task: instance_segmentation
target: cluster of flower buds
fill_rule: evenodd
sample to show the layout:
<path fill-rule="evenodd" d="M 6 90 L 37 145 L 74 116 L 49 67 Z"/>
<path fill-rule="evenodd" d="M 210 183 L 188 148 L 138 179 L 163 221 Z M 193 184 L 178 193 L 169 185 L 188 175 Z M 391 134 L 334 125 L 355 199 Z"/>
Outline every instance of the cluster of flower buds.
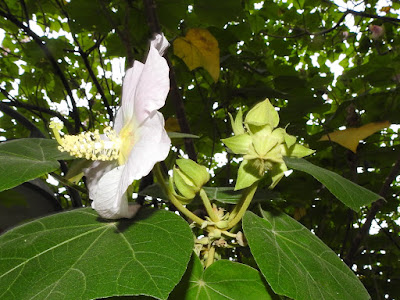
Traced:
<path fill-rule="evenodd" d="M 176 198 L 183 204 L 187 204 L 191 202 L 202 187 L 205 184 L 210 180 L 210 176 L 206 168 L 189 159 L 177 159 L 176 164 L 178 168 L 174 167 L 173 175 L 170 179 L 170 188 Z"/>
<path fill-rule="evenodd" d="M 269 188 L 272 188 L 279 182 L 287 168 L 283 158 L 284 156 L 299 157 L 303 157 L 311 154 L 315 151 L 296 143 L 296 138 L 288 134 L 284 128 L 277 128 L 279 121 L 279 115 L 268 99 L 257 104 L 248 112 L 244 121 L 242 112 L 240 109 L 235 119 L 230 115 L 234 136 L 221 141 L 234 153 L 243 155 L 243 161 L 239 167 L 235 190 L 239 190 L 248 187 L 262 178 L 267 171 L 271 177 L 272 183 Z"/>

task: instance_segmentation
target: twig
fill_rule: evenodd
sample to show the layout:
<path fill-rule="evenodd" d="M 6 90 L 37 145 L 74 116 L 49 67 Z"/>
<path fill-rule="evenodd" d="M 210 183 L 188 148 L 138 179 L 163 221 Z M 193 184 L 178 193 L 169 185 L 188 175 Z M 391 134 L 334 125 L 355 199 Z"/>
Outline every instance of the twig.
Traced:
<path fill-rule="evenodd" d="M 88 58 L 91 52 L 99 47 L 101 43 L 105 37 L 98 38 L 94 45 L 88 49 L 89 50 L 84 51 L 75 35 L 76 34 L 72 34 L 73 39 L 75 43 L 78 47 L 78 51 L 83 61 L 91 79 L 96 87 L 97 90 L 100 95 L 104 105 L 106 109 L 109 116 L 110 121 L 113 122 L 114 114 L 110 106 L 102 88 L 95 74 L 94 73 L 89 61 Z M 56 1 L 60 9 L 68 21 L 69 26 L 70 24 L 70 18 L 68 12 L 64 8 L 63 3 Z M 72 28 L 72 26 L 69 27 Z"/>
<path fill-rule="evenodd" d="M 388 22 L 397 24 L 400 23 L 400 19 L 389 17 L 376 15 L 364 12 L 360 12 L 349 9 L 347 9 L 343 14 L 336 24 L 332 27 L 318 32 L 311 32 L 306 29 L 304 29 L 299 33 L 294 35 L 286 36 L 280 36 L 272 34 L 269 33 L 264 31 L 259 31 L 262 33 L 268 36 L 275 38 L 298 38 L 307 35 L 312 35 L 314 36 L 323 35 L 333 31 L 338 28 L 348 14 L 364 17 L 367 17 L 375 19 L 379 19 Z"/>
<path fill-rule="evenodd" d="M 345 263 L 349 266 L 352 266 L 354 257 L 357 253 L 360 245 L 365 238 L 368 234 L 373 220 L 374 220 L 376 215 L 385 202 L 382 198 L 373 203 L 367 215 L 366 220 L 356 235 L 346 256 L 344 259 Z M 394 179 L 398 176 L 400 169 L 400 156 L 399 156 L 386 179 L 378 194 L 384 198 L 387 194 L 389 190 L 390 186 Z"/>
<path fill-rule="evenodd" d="M 312 35 L 316 36 L 319 35 L 323 35 L 335 30 L 344 20 L 348 13 L 349 14 L 351 12 L 347 11 L 341 16 L 341 17 L 338 21 L 333 27 L 317 32 L 311 32 L 306 29 L 305 29 L 300 33 L 294 35 L 288 36 L 276 36 L 278 35 L 269 34 L 268 32 L 262 31 L 260 32 L 268 36 L 275 38 L 297 38 L 306 35 Z"/>
<path fill-rule="evenodd" d="M 13 15 L 6 12 L 0 9 L 0 16 L 4 17 L 13 23 L 20 28 L 34 40 L 43 52 L 51 64 L 56 73 L 62 82 L 65 89 L 71 101 L 73 109 L 72 110 L 72 116 L 74 120 L 75 124 L 75 132 L 78 132 L 81 125 L 79 114 L 71 89 L 67 80 L 54 57 L 44 41 L 35 33 L 28 27 L 26 26 Z"/>
<path fill-rule="evenodd" d="M 45 138 L 45 135 L 29 120 L 24 116 L 17 111 L 11 108 L 3 102 L 0 102 L 0 110 L 4 112 L 6 114 L 13 118 L 26 128 L 31 131 L 31 136 L 42 138 Z"/>
<path fill-rule="evenodd" d="M 129 28 L 128 24 L 130 15 L 130 8 L 128 0 L 127 3 L 127 7 L 126 9 L 124 29 L 123 31 L 121 30 L 119 25 L 114 22 L 114 20 L 111 15 L 109 10 L 106 6 L 107 1 L 103 0 L 100 0 L 100 4 L 103 11 L 107 19 L 113 27 L 114 27 L 115 31 L 123 42 L 124 45 L 126 50 L 127 55 L 126 60 L 128 66 L 131 67 L 133 63 L 134 59 L 134 54 L 130 36 Z"/>
<path fill-rule="evenodd" d="M 191 132 L 189 124 L 185 113 L 183 101 L 182 97 L 180 94 L 177 83 L 176 78 L 172 64 L 167 55 L 166 59 L 170 69 L 170 81 L 171 85 L 170 90 L 170 94 L 175 106 L 177 119 L 182 132 L 190 134 Z M 144 5 L 148 24 L 150 29 L 152 33 L 160 33 L 161 29 L 156 12 L 156 6 L 153 0 L 143 0 Z M 197 161 L 197 155 L 194 147 L 193 140 L 189 138 L 185 138 L 184 141 L 186 151 L 190 159 Z"/>
<path fill-rule="evenodd" d="M 35 111 L 42 112 L 58 118 L 63 122 L 69 133 L 72 133 L 73 129 L 71 125 L 68 121 L 63 115 L 56 111 L 43 107 L 30 104 L 19 101 L 13 97 L 10 96 L 7 91 L 3 89 L 0 86 L 0 89 L 1 93 L 7 97 L 11 102 L 1 102 L 4 104 L 8 106 L 20 107 L 26 109 L 30 111 L 34 110 Z"/>
<path fill-rule="evenodd" d="M 106 109 L 109 116 L 110 121 L 112 122 L 114 117 L 114 114 L 104 93 L 103 89 L 100 84 L 97 78 L 92 69 L 88 59 L 88 54 L 82 50 L 82 49 L 77 39 L 74 36 L 74 40 L 77 45 L 78 45 L 79 51 L 79 52 L 87 70 L 102 99 L 104 105 Z"/>

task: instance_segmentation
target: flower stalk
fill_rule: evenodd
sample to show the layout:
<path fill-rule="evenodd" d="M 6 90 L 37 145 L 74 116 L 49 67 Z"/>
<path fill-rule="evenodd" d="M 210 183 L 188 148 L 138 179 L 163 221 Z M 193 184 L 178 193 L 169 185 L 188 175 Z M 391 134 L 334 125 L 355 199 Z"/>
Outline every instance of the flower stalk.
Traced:
<path fill-rule="evenodd" d="M 213 246 L 211 246 L 208 252 L 208 256 L 205 264 L 205 268 L 208 268 L 214 261 L 215 251 L 215 247 Z"/>
<path fill-rule="evenodd" d="M 230 215 L 227 231 L 233 227 L 238 223 L 239 223 L 250 204 L 253 198 L 258 186 L 258 182 L 254 183 L 249 187 L 245 189 L 242 195 L 242 197 L 239 203 L 235 206 Z"/>
<path fill-rule="evenodd" d="M 199 195 L 203 203 L 208 214 L 208 215 L 213 222 L 218 222 L 219 220 L 219 218 L 212 207 L 211 203 L 204 189 L 200 189 Z"/>

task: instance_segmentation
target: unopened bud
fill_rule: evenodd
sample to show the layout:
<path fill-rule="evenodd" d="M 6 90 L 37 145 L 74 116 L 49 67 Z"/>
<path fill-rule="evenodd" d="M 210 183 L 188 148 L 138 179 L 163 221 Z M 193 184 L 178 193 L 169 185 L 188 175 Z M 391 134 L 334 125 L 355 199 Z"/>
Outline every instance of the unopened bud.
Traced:
<path fill-rule="evenodd" d="M 174 168 L 173 175 L 173 181 L 174 189 L 172 185 L 174 192 L 176 187 L 176 189 L 181 199 L 177 197 L 182 203 L 187 204 L 194 198 L 204 184 L 207 183 L 210 178 L 210 176 L 206 168 L 189 159 L 178 159 L 176 162 L 179 168 Z"/>
<path fill-rule="evenodd" d="M 177 159 L 176 163 L 181 171 L 192 181 L 195 187 L 199 190 L 205 184 L 209 181 L 210 177 L 210 176 L 207 170 L 204 166 L 198 164 L 192 160 L 188 159 Z"/>
<path fill-rule="evenodd" d="M 229 227 L 228 226 L 229 222 L 225 220 L 226 221 L 219 221 L 215 223 L 215 226 L 221 229 Z"/>
<path fill-rule="evenodd" d="M 258 126 L 270 125 L 273 129 L 274 128 L 279 124 L 279 117 L 278 113 L 272 105 L 268 99 L 265 100 L 255 105 L 247 114 L 245 119 L 245 123 Z"/>
<path fill-rule="evenodd" d="M 209 237 L 213 239 L 217 239 L 221 238 L 221 231 L 218 229 L 214 229 L 213 231 L 209 233 Z"/>

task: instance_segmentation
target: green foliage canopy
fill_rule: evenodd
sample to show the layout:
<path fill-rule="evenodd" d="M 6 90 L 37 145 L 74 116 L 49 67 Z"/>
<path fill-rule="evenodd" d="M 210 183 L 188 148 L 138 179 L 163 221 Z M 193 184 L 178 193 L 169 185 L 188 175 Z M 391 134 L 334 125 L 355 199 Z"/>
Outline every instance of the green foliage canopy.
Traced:
<path fill-rule="evenodd" d="M 296 171 L 284 178 L 272 192 L 261 189 L 270 185 L 269 178 L 262 179 L 250 210 L 260 215 L 259 205 L 269 213 L 258 216 L 247 212 L 244 222 L 244 233 L 249 235 L 249 247 L 225 248 L 220 255 L 236 262 L 218 261 L 203 272 L 197 257 L 193 256 L 186 274 L 171 296 L 184 294 L 187 299 L 201 299 L 226 293 L 226 298 L 239 299 L 247 287 L 239 281 L 237 295 L 225 288 L 238 278 L 252 282 L 254 295 L 277 294 L 307 300 L 307 293 L 293 292 L 294 286 L 278 287 L 267 269 L 277 267 L 267 261 L 260 262 L 265 240 L 272 239 L 270 224 L 274 219 L 283 231 L 276 246 L 289 237 L 294 245 L 301 245 L 290 232 L 291 227 L 302 232 L 307 228 L 315 234 L 304 234 L 304 239 L 331 249 L 352 269 L 373 299 L 400 299 L 400 268 L 399 185 L 396 181 L 400 167 L 397 127 L 390 127 L 365 139 L 354 153 L 332 142 L 318 142 L 323 135 L 343 127 L 357 127 L 373 122 L 387 121 L 400 125 L 400 112 L 399 4 L 393 0 L 392 6 L 381 9 L 377 0 L 360 2 L 359 6 L 340 7 L 333 1 L 299 0 L 267 0 L 262 2 L 250 0 L 155 0 L 71 1 L 53 0 L 0 0 L 0 27 L 4 35 L 0 49 L 0 136 L 5 143 L 1 145 L 1 189 L 10 189 L 23 182 L 38 177 L 44 182 L 49 171 L 58 184 L 47 184 L 54 200 L 65 209 L 90 205 L 84 181 L 75 176 L 83 169 L 83 163 L 56 152 L 50 141 L 37 138 L 51 138 L 50 119 L 55 118 L 62 122 L 70 135 L 111 124 L 121 99 L 121 81 L 118 77 L 118 59 L 125 58 L 125 69 L 144 57 L 152 34 L 161 30 L 171 42 L 193 28 L 206 28 L 218 41 L 220 52 L 220 76 L 217 82 L 201 67 L 192 71 L 170 50 L 167 55 L 171 68 L 171 92 L 162 111 L 167 121 L 177 122 L 182 133 L 197 135 L 197 139 L 173 139 L 173 149 L 165 163 L 168 170 L 172 168 L 177 157 L 184 151 L 189 157 L 212 170 L 213 177 L 206 188 L 213 202 L 227 209 L 242 198 L 233 189 L 240 162 L 220 141 L 232 134 L 229 113 L 235 116 L 239 108 L 246 112 L 259 101 L 269 98 L 274 106 L 279 108 L 280 126 L 317 152 L 308 159 L 314 166 L 286 161 Z M 147 275 L 163 282 L 158 294 L 153 286 L 136 288 L 110 286 L 103 294 L 83 290 L 75 299 L 116 295 L 146 295 L 164 299 L 179 282 L 189 258 L 192 245 L 188 227 L 169 213 L 167 219 L 178 223 L 179 230 L 166 226 L 163 230 L 179 236 L 184 254 L 174 262 L 179 268 L 169 266 L 169 271 L 153 270 Z M 132 191 L 139 192 L 138 201 L 147 206 L 174 209 L 149 176 L 133 184 Z M 33 238 L 53 222 L 51 217 L 10 231 L 0 239 L 3 269 L 16 267 L 2 258 L 12 254 L 5 246 L 13 242 L 14 234 L 31 234 Z M 75 215 L 69 222 L 82 218 L 80 212 L 90 215 L 86 225 L 115 238 L 105 223 L 96 222 L 94 212 L 84 209 L 59 216 Z M 177 250 L 167 242 L 149 240 L 155 244 L 155 258 L 167 253 L 168 259 L 155 260 L 161 269 Z M 0 296 L 18 295 L 11 287 L 10 271 L 0 272 Z M 363 187 L 359 188 L 347 181 L 347 187 L 329 186 L 333 179 L 331 171 Z M 340 290 L 344 296 L 353 285 L 363 300 L 368 297 L 354 275 L 348 289 Z M 121 234 L 121 247 L 125 236 L 139 234 L 142 220 Z M 159 228 L 157 217 L 164 212 L 159 211 L 142 222 Z M 65 237 L 52 232 L 68 246 L 69 224 L 64 224 Z M 14 160 L 10 160 L 3 150 L 22 143 L 11 155 Z M 330 66 L 334 63 L 344 68 L 342 74 L 337 77 Z M 86 254 L 81 245 L 72 251 L 76 257 L 83 258 Z M 283 212 L 297 220 L 285 223 L 286 215 L 271 216 L 274 211 Z M 188 207 L 202 211 L 199 198 L 195 198 Z M 0 195 L 0 209 L 6 208 L 7 194 Z M 137 258 L 138 262 L 149 268 L 155 267 L 146 259 Z M 200 288 L 187 278 L 195 278 L 206 285 Z M 62 258 L 62 253 L 51 250 L 51 259 Z M 130 254 L 122 253 L 119 260 L 131 261 Z M 228 274 L 212 273 L 213 269 L 225 268 Z M 348 195 L 360 198 L 350 204 L 345 200 Z M 227 279 L 227 286 L 216 283 L 221 277 Z M 54 284 L 43 281 L 41 285 L 53 288 Z M 216 157 L 227 158 L 223 165 Z M 319 181 L 296 169 L 310 173 Z M 342 262 L 335 260 L 341 268 L 346 268 Z M 261 225 L 252 227 L 250 221 Z M 144 254 L 151 255 L 147 247 Z"/>

